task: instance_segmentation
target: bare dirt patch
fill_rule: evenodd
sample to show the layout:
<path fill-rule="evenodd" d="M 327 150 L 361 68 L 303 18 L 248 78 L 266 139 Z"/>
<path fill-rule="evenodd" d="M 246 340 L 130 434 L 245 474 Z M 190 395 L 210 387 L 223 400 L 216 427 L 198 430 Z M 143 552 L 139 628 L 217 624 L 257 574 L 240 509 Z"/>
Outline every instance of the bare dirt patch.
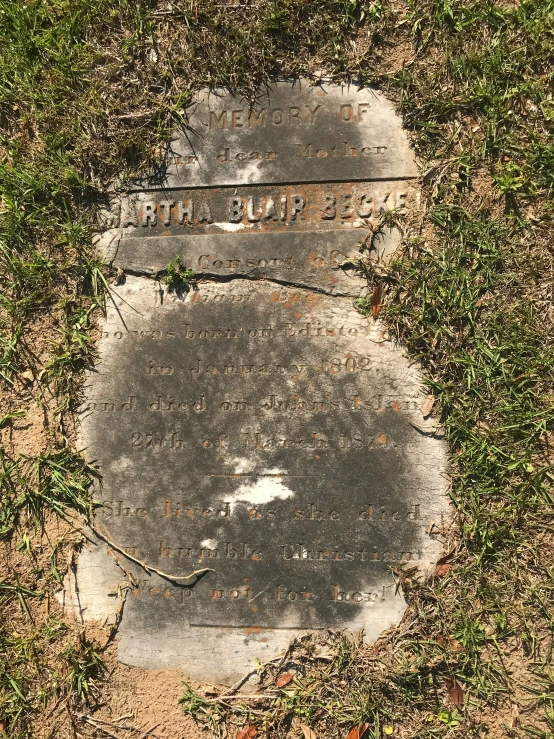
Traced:
<path fill-rule="evenodd" d="M 118 715 L 133 714 L 128 721 L 142 732 L 149 731 L 152 737 L 162 737 L 169 739 L 199 739 L 210 735 L 200 727 L 192 719 L 184 714 L 178 702 L 183 692 L 186 677 L 180 670 L 144 670 L 115 663 L 109 687 L 102 697 L 106 705 L 93 714 L 95 718 L 113 722 Z"/>
<path fill-rule="evenodd" d="M 111 647 L 110 654 L 105 654 L 107 667 L 110 678 L 97 702 L 70 712 L 62 706 L 57 708 L 47 722 L 37 722 L 34 728 L 36 739 L 73 739 L 75 735 L 95 739 L 100 739 L 107 736 L 131 739 L 147 739 L 201 739 L 210 735 L 191 718 L 183 713 L 178 702 L 182 694 L 185 675 L 177 670 L 146 671 L 119 664 L 115 656 L 115 648 Z"/>

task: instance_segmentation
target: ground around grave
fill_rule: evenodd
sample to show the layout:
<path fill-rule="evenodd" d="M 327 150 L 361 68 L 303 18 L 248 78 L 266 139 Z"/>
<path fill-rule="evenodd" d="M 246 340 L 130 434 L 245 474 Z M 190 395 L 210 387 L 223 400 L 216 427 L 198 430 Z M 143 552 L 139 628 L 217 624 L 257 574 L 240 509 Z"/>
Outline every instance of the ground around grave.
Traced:
<path fill-rule="evenodd" d="M 550 737 L 554 734 L 552 473 L 553 371 L 553 269 L 552 254 L 554 1 L 493 2 L 486 0 L 263 0 L 242 2 L 121 0 L 0 0 L 0 487 L 0 735 L 10 737 L 194 737 L 215 735 L 290 737 Z M 397 105 L 420 161 L 426 211 L 420 220 L 404 224 L 406 241 L 388 270 L 366 272 L 376 311 L 425 370 L 436 417 L 444 424 L 454 461 L 452 495 L 459 524 L 433 577 L 423 582 L 414 571 L 399 571 L 410 607 L 401 625 L 369 648 L 329 633 L 324 649 L 308 640 L 293 646 L 283 661 L 265 667 L 262 692 L 254 699 L 223 694 L 219 686 L 186 684 L 181 673 L 145 672 L 116 664 L 117 628 L 76 624 L 63 616 L 56 594 L 82 543 L 82 523 L 90 513 L 90 472 L 76 449 L 74 416 L 85 367 L 93 361 L 105 293 L 119 276 L 104 264 L 92 246 L 95 218 L 112 178 L 148 168 L 193 91 L 213 83 L 249 93 L 272 76 L 298 74 L 357 80 L 377 87 Z M 359 305 L 371 321 L 371 305 Z"/>

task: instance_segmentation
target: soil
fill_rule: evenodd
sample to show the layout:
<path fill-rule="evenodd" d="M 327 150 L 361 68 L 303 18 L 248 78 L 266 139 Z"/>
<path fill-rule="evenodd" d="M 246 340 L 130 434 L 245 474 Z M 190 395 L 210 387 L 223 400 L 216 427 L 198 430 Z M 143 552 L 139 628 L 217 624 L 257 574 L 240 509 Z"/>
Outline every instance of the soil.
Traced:
<path fill-rule="evenodd" d="M 139 736 L 160 737 L 171 739 L 197 739 L 211 735 L 190 717 L 184 714 L 178 702 L 183 693 L 186 676 L 180 670 L 153 670 L 149 671 L 118 664 L 113 656 L 113 669 L 109 683 L 102 695 L 102 707 L 89 713 L 96 721 L 109 721 L 115 734 L 117 723 L 135 727 Z M 127 731 L 124 736 L 130 736 Z M 129 717 L 121 720 L 122 716 Z"/>
<path fill-rule="evenodd" d="M 146 671 L 118 664 L 113 656 L 110 678 L 98 699 L 98 704 L 83 708 L 79 711 L 70 710 L 66 703 L 61 703 L 46 720 L 42 719 L 32 730 L 37 739 L 73 739 L 77 736 L 93 739 L 100 739 L 108 736 L 124 739 L 140 739 L 148 737 L 155 739 L 199 739 L 210 736 L 209 732 L 202 728 L 190 717 L 184 714 L 178 702 L 183 692 L 185 677 L 179 670 L 157 671 Z"/>

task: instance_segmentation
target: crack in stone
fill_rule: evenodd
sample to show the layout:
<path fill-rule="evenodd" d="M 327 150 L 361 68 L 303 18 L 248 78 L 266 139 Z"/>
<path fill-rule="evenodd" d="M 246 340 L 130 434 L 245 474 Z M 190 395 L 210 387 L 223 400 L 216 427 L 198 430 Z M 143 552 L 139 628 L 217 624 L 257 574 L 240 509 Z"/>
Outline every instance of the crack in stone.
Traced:
<path fill-rule="evenodd" d="M 212 273 L 202 273 L 201 277 L 192 279 L 192 282 L 202 282 L 202 284 L 210 284 L 208 283 L 220 284 L 229 283 L 236 280 L 247 280 L 258 283 L 263 282 L 275 284 L 284 287 L 288 287 L 300 289 L 330 297 L 345 298 L 355 298 L 360 296 L 355 293 L 339 291 L 331 292 L 321 287 L 317 287 L 282 279 L 271 277 L 262 277 L 251 274 L 220 275 Z M 125 274 L 139 277 L 155 281 L 159 280 L 155 273 L 139 270 L 132 268 L 124 268 Z"/>

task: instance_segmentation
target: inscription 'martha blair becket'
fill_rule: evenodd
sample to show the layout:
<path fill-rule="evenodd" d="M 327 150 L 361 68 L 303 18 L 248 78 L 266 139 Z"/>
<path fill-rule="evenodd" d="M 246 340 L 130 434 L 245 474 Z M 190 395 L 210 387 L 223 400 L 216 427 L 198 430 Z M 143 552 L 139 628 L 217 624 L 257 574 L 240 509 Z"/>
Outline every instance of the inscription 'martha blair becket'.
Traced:
<path fill-rule="evenodd" d="M 444 446 L 420 411 L 425 394 L 417 368 L 386 337 L 383 327 L 356 312 L 352 299 L 364 282 L 345 267 L 367 232 L 367 224 L 390 209 L 401 215 L 418 204 L 413 157 L 390 104 L 371 91 L 281 83 L 262 94 L 254 108 L 227 93 L 200 95 L 189 116 L 189 127 L 172 142 L 167 168 L 134 185 L 112 216 L 117 245 L 116 264 L 137 273 L 153 274 L 178 254 L 198 278 L 195 287 L 182 295 L 170 293 L 153 280 L 136 274 L 114 289 L 102 329 L 98 363 L 88 379 L 81 416 L 81 443 L 102 474 L 95 526 L 133 559 L 118 555 L 123 569 L 133 575 L 119 632 L 119 659 L 146 667 L 182 666 L 190 677 L 234 682 L 256 658 L 272 657 L 303 629 L 361 629 L 369 640 L 400 620 L 406 604 L 394 571 L 406 565 L 426 570 L 441 553 L 440 535 L 447 513 Z M 88 619 L 114 612 L 113 594 L 126 578 L 100 542 L 80 555 L 77 578 L 79 610 Z M 394 239 L 389 232 L 378 258 L 384 259 Z M 188 581 L 176 580 L 205 567 L 206 574 Z"/>

